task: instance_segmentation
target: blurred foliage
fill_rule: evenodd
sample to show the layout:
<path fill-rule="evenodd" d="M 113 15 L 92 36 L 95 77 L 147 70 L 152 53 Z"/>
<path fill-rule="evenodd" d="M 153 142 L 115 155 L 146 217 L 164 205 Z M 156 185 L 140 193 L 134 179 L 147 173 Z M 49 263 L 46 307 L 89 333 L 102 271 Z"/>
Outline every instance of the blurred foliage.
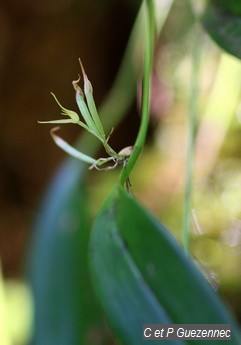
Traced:
<path fill-rule="evenodd" d="M 240 37 L 241 31 L 241 5 L 239 1 L 231 0 L 209 0 L 206 9 L 203 16 L 203 22 L 205 27 L 207 31 L 211 36 L 218 44 L 218 45 L 224 49 L 228 52 L 240 58 L 241 58 L 241 51 L 240 47 L 241 41 Z"/>

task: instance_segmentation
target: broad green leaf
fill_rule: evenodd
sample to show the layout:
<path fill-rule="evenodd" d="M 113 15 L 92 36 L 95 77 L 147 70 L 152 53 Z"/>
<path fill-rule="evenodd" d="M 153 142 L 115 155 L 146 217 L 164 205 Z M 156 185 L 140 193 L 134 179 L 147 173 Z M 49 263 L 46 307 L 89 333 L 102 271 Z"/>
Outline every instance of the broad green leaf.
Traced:
<path fill-rule="evenodd" d="M 35 224 L 28 258 L 29 264 L 29 277 L 35 304 L 35 312 L 33 345 L 74 345 L 78 344 L 89 345 L 103 344 L 104 338 L 102 321 L 92 293 L 89 281 L 87 259 L 87 252 L 89 233 L 89 225 L 87 220 L 85 195 L 83 189 L 84 166 L 78 162 L 69 160 L 59 171 L 45 197 L 42 204 Z"/>
<path fill-rule="evenodd" d="M 202 18 L 203 25 L 209 34 L 218 45 L 229 53 L 241 59 L 241 5 L 240 1 L 219 0 L 210 0 L 208 3 L 205 11 Z"/>
<path fill-rule="evenodd" d="M 109 197 L 102 208 L 96 219 L 91 237 L 90 262 L 94 287 L 100 302 L 106 314 L 108 321 L 121 344 L 134 345 L 145 343 L 142 333 L 143 324 L 180 323 L 211 323 L 232 323 L 232 339 L 229 344 L 240 344 L 240 338 L 234 320 L 229 314 L 216 293 L 189 258 L 184 255 L 183 251 L 165 227 L 161 224 L 122 189 L 118 188 Z M 178 340 L 178 344 L 186 344 L 186 342 Z M 216 341 L 207 342 L 214 345 Z M 197 344 L 203 343 L 198 340 Z M 188 343 L 196 344 L 194 341 Z"/>

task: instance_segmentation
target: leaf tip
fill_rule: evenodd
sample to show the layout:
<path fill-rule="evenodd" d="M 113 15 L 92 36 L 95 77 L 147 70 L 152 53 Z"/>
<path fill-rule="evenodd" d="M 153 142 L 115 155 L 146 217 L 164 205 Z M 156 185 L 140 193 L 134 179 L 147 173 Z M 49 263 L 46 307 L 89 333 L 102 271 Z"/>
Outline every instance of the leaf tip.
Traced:
<path fill-rule="evenodd" d="M 83 66 L 81 59 L 79 57 L 79 61 L 81 69 L 83 75 L 84 83 L 84 92 L 85 94 L 89 93 L 93 93 L 93 90 L 92 85 L 89 79 L 88 78 Z"/>

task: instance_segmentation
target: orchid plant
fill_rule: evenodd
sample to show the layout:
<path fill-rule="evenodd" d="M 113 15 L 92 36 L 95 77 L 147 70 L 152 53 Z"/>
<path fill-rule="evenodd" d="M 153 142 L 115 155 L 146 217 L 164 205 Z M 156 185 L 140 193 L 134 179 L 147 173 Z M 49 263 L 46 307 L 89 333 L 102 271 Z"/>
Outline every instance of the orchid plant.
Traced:
<path fill-rule="evenodd" d="M 64 108 L 60 103 L 55 95 L 51 93 L 57 103 L 61 109 L 61 114 L 69 118 L 64 119 L 45 121 L 39 121 L 39 123 L 44 123 L 63 124 L 70 123 L 79 125 L 97 138 L 102 144 L 109 157 L 103 158 L 95 159 L 81 152 L 69 144 L 55 133 L 61 127 L 54 127 L 51 131 L 51 135 L 56 145 L 70 155 L 91 165 L 89 169 L 95 168 L 98 170 L 108 170 L 116 168 L 119 164 L 125 166 L 132 152 L 133 148 L 132 145 L 123 149 L 118 153 L 110 147 L 108 141 L 112 132 L 107 137 L 106 135 L 96 107 L 93 95 L 93 89 L 91 83 L 88 78 L 83 67 L 81 60 L 79 60 L 84 82 L 84 93 L 78 84 L 81 78 L 80 77 L 72 82 L 72 84 L 76 92 L 76 101 L 81 114 L 84 121 L 81 121 L 79 115 L 74 111 Z M 113 163 L 110 165 L 107 163 Z"/>

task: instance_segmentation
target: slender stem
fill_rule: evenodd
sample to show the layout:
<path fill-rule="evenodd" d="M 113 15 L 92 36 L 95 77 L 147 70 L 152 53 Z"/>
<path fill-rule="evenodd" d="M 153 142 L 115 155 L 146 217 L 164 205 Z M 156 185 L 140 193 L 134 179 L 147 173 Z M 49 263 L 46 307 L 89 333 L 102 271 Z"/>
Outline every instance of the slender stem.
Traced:
<path fill-rule="evenodd" d="M 152 66 L 153 52 L 154 39 L 155 31 L 154 8 L 152 0 L 146 0 L 147 13 L 146 36 L 145 52 L 144 61 L 144 71 L 142 87 L 142 108 L 141 115 L 142 115 L 140 128 L 132 154 L 121 174 L 119 180 L 120 184 L 124 185 L 136 163 L 141 153 L 145 140 L 148 127 L 149 119 L 150 88 Z"/>
<path fill-rule="evenodd" d="M 192 67 L 190 85 L 189 101 L 188 122 L 188 132 L 186 156 L 185 178 L 184 195 L 183 222 L 183 241 L 184 249 L 187 255 L 189 254 L 190 236 L 191 217 L 193 192 L 193 165 L 195 146 L 197 128 L 198 108 L 198 92 L 200 59 L 201 48 L 201 44 L 197 37 L 199 37 L 200 32 L 198 30 L 196 26 L 195 28 L 193 37 L 192 48 Z"/>

